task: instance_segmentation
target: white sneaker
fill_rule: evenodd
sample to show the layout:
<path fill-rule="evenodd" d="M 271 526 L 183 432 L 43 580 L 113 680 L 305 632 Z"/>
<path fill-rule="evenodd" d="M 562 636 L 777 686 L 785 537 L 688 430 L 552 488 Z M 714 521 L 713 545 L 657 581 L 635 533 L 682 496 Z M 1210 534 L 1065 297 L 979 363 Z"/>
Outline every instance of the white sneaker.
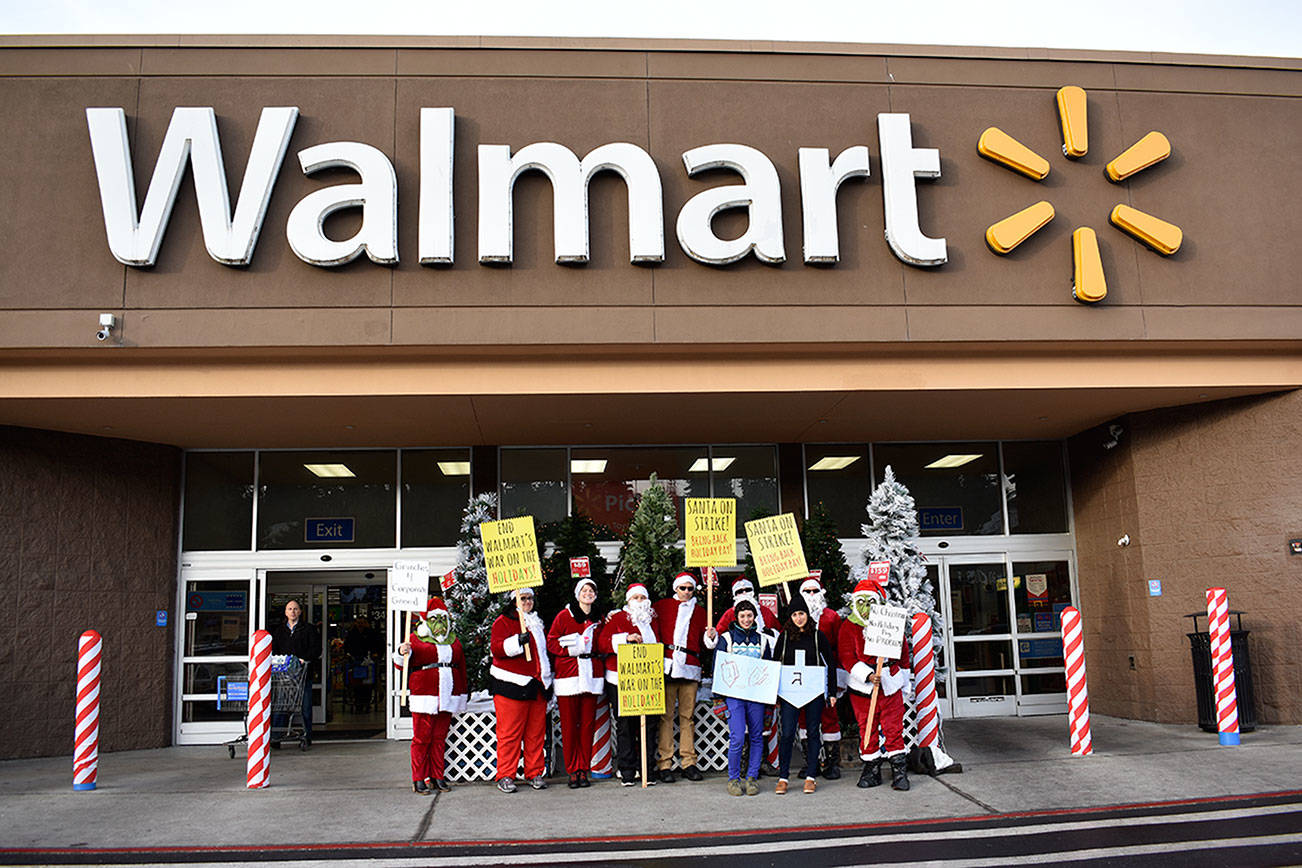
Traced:
<path fill-rule="evenodd" d="M 513 778 L 502 778 L 497 783 L 497 787 L 500 792 L 509 794 L 517 792 L 517 787 Z"/>

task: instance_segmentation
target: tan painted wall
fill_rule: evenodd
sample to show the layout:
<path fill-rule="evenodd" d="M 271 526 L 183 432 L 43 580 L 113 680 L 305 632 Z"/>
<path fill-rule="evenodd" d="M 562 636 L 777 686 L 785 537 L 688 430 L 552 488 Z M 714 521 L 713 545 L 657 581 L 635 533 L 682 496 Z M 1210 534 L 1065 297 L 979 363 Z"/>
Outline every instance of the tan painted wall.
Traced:
<path fill-rule="evenodd" d="M 1248 630 L 1259 721 L 1266 723 L 1302 723 L 1302 670 L 1298 665 L 1297 621 L 1302 609 L 1302 556 L 1287 555 L 1287 539 L 1302 537 L 1302 468 L 1295 459 L 1302 447 L 1302 391 L 1132 414 L 1117 421 L 1126 430 L 1117 449 L 1103 450 L 1104 429 L 1092 429 L 1070 440 L 1079 570 L 1092 709 L 1106 714 L 1170 722 L 1197 721 L 1186 614 L 1205 610 L 1205 588 L 1226 586 L 1231 608 L 1246 612 L 1242 625 Z M 1162 580 L 1163 596 L 1149 598 L 1146 583 L 1151 577 Z M 1117 547 L 1117 539 L 1128 532 L 1133 542 L 1126 548 Z"/>

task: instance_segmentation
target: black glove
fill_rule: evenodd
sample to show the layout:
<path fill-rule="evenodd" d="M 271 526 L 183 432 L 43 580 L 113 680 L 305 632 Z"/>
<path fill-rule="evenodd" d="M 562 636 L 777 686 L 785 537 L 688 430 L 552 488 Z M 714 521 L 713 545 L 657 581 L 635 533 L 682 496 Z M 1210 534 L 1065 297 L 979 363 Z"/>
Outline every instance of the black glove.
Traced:
<path fill-rule="evenodd" d="M 519 634 L 519 640 L 522 646 L 522 647 L 527 645 L 529 641 L 530 635 L 531 635 L 529 631 L 524 631 Z"/>

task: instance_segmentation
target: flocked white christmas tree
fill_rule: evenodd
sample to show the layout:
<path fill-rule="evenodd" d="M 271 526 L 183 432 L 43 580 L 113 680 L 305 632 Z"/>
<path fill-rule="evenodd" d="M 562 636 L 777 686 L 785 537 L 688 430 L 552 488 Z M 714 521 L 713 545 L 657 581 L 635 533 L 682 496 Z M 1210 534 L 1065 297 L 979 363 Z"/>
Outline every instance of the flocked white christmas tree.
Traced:
<path fill-rule="evenodd" d="M 896 480 L 893 470 L 889 465 L 885 468 L 883 481 L 872 492 L 867 505 L 869 522 L 861 527 L 866 543 L 863 553 L 864 564 L 876 561 L 890 561 L 891 567 L 887 591 L 888 603 L 906 608 L 911 616 L 920 612 L 931 616 L 933 624 L 933 643 L 937 663 L 941 660 L 943 624 L 927 574 L 924 558 L 919 550 L 919 525 L 915 502 L 906 486 Z M 936 678 L 944 678 L 944 670 L 937 664 Z"/>
<path fill-rule="evenodd" d="M 482 522 L 496 520 L 497 503 L 495 494 L 481 494 L 472 498 L 464 511 L 458 541 L 458 557 L 453 585 L 445 592 L 445 599 L 453 619 L 454 629 L 463 646 L 470 689 L 484 689 L 489 661 L 492 624 L 502 610 L 504 597 L 489 593 L 485 561 L 479 527 Z"/>

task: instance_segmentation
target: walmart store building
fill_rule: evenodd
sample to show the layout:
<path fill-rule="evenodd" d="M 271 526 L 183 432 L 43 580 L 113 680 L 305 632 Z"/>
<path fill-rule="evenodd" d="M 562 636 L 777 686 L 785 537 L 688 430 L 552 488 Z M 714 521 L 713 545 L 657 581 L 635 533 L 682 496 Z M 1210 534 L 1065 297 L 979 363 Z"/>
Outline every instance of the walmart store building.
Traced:
<path fill-rule="evenodd" d="M 0 669 L 6 757 L 70 751 L 75 637 L 92 626 L 106 637 L 101 744 L 112 749 L 222 740 L 239 729 L 239 715 L 216 706 L 217 677 L 241 672 L 250 630 L 271 624 L 292 595 L 322 627 L 327 661 L 358 616 L 383 619 L 384 572 L 400 557 L 451 567 L 460 509 L 470 493 L 499 492 L 504 513 L 552 519 L 583 512 L 618 534 L 653 471 L 680 495 L 739 496 L 742 511 L 830 509 L 853 559 L 868 491 L 890 464 L 916 495 L 946 624 L 946 715 L 1024 715 L 1065 709 L 1056 613 L 1068 603 L 1082 608 L 1094 712 L 1193 725 L 1197 714 L 1187 634 L 1207 586 L 1224 585 L 1249 630 L 1259 720 L 1302 723 L 1295 622 L 1302 613 L 1302 467 L 1302 263 L 1301 63 L 1291 60 L 1024 50 L 731 43 L 453 39 L 6 38 L 0 45 L 0 240 L 0 564 Z M 327 670 L 315 689 L 319 712 L 401 736 L 403 722 L 378 681 L 366 696 Z"/>

